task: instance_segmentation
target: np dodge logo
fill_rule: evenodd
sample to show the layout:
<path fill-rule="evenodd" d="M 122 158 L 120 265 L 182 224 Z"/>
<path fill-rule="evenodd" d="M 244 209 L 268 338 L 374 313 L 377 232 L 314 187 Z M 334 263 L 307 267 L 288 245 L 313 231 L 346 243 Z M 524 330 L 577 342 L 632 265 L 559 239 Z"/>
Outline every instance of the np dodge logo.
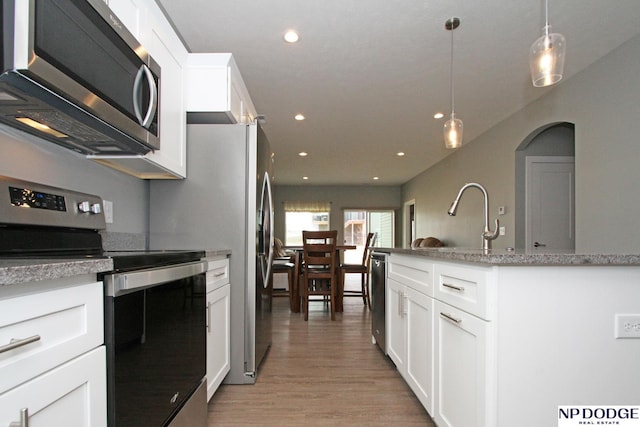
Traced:
<path fill-rule="evenodd" d="M 640 406 L 558 406 L 558 427 L 588 426 L 592 425 L 599 426 L 640 427 Z"/>

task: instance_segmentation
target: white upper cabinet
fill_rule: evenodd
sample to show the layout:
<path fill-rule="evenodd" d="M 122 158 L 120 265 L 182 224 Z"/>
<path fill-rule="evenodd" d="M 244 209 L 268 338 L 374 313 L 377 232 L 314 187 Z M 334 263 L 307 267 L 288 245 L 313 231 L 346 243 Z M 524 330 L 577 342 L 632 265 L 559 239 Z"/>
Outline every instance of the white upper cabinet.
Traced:
<path fill-rule="evenodd" d="M 250 123 L 255 119 L 257 114 L 241 75 L 233 57 L 230 53 L 192 53 L 188 55 L 185 71 L 185 103 L 186 111 L 198 122 L 229 124 L 230 123 Z"/>
<path fill-rule="evenodd" d="M 88 156 L 93 160 L 142 179 L 173 179 L 186 177 L 186 115 L 184 106 L 183 67 L 187 60 L 188 52 L 154 0 L 109 0 L 108 5 L 115 14 L 161 67 L 160 86 L 160 150 L 137 156 Z"/>

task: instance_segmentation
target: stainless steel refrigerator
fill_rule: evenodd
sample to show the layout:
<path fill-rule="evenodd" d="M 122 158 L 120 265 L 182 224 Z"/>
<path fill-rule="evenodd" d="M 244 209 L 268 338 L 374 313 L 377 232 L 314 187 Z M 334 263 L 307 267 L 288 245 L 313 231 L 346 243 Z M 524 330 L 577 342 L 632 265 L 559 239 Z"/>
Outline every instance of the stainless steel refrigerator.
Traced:
<path fill-rule="evenodd" d="M 199 117 L 188 115 L 187 138 L 187 179 L 178 181 L 151 181 L 149 195 L 149 249 L 230 249 L 231 317 L 231 368 L 224 382 L 230 384 L 249 384 L 255 382 L 259 366 L 271 344 L 271 293 L 268 288 L 269 271 L 273 254 L 273 215 L 270 180 L 272 162 L 268 140 L 258 124 L 206 124 Z"/>

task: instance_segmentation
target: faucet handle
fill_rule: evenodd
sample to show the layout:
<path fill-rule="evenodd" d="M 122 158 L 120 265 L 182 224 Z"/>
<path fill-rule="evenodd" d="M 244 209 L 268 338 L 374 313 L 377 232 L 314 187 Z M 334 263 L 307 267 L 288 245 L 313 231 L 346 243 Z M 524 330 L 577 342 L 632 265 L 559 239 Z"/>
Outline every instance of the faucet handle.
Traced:
<path fill-rule="evenodd" d="M 487 240 L 492 240 L 496 239 L 499 235 L 499 221 L 497 218 L 495 221 L 495 227 L 494 231 L 488 230 L 487 229 L 484 233 L 483 231 L 483 238 Z"/>

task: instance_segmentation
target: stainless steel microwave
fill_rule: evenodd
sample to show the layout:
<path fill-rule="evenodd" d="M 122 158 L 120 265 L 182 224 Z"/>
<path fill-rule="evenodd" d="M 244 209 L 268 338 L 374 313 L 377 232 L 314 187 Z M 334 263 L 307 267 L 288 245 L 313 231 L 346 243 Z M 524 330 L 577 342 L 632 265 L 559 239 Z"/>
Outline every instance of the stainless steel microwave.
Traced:
<path fill-rule="evenodd" d="M 83 154 L 123 155 L 142 154 L 160 148 L 159 122 L 160 68 L 106 5 L 103 0 L 2 0 L 0 15 L 1 22 L 2 70 L 0 77 L 0 122 L 36 135 Z"/>

